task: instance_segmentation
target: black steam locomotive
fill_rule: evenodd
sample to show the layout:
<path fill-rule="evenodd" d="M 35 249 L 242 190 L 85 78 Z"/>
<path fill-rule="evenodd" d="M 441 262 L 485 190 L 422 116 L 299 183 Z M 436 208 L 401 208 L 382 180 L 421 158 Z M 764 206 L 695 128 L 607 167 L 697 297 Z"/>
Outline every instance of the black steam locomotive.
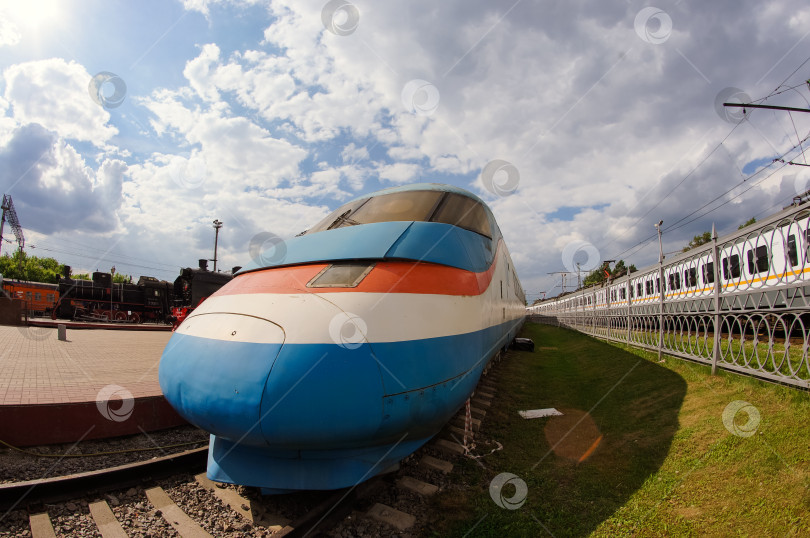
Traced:
<path fill-rule="evenodd" d="M 199 268 L 183 268 L 174 283 L 142 275 L 136 283 L 113 283 L 112 273 L 94 272 L 90 281 L 70 278 L 70 267 L 65 266 L 64 276 L 58 279 L 58 300 L 52 313 L 52 318 L 100 321 L 174 323 L 180 310 L 185 314 L 233 278 L 232 274 L 208 271 L 207 260 L 199 260 Z"/>

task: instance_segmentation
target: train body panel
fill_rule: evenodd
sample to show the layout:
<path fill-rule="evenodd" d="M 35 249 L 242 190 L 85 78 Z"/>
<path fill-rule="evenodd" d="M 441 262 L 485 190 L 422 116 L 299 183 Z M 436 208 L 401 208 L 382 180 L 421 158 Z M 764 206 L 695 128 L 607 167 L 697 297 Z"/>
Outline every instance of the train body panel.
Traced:
<path fill-rule="evenodd" d="M 370 477 L 402 459 L 435 435 L 470 395 L 488 361 L 515 336 L 525 316 L 525 300 L 507 250 L 489 210 L 477 198 L 454 188 L 425 185 L 383 191 L 345 205 L 305 235 L 288 241 L 286 257 L 254 261 L 185 320 L 167 346 L 160 363 L 160 381 L 167 398 L 183 416 L 212 433 L 208 473 L 212 479 L 262 487 L 269 491 L 341 488 Z M 230 338 L 244 338 L 239 320 L 247 318 L 270 322 L 281 331 L 266 349 L 231 344 Z M 251 395 L 242 399 L 240 390 L 241 364 L 254 365 L 258 356 L 262 366 L 258 372 L 248 373 Z M 427 208 L 422 220 L 396 220 L 403 215 L 383 214 L 408 205 Z M 244 404 L 242 415 L 251 419 L 232 429 L 230 408 Z M 448 214 L 461 208 L 477 217 L 454 223 Z M 371 213 L 379 221 L 357 222 Z M 257 398 L 258 385 L 263 378 L 262 398 Z M 430 221 L 443 213 L 445 222 Z M 375 212 L 360 210 L 369 203 Z M 208 366 L 197 363 L 205 355 Z"/>

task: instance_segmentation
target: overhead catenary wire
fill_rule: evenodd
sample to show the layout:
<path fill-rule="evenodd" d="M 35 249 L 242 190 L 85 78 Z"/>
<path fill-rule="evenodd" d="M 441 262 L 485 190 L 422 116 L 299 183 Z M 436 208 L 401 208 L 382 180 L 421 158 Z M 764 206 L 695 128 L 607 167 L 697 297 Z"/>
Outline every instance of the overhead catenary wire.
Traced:
<path fill-rule="evenodd" d="M 630 230 L 634 229 L 657 207 L 662 203 L 712 156 L 736 130 L 743 122 L 735 124 L 728 134 L 662 198 L 632 224 L 626 231 L 607 243 L 604 248 L 608 247 L 626 235 Z M 804 85 L 806 81 L 787 88 L 781 87 L 805 65 L 810 61 L 809 56 L 766 96 L 752 101 L 752 103 L 761 103 L 774 96 L 794 89 Z M 764 168 L 747 178 L 707 204 L 666 228 L 667 232 L 673 230 L 673 226 L 722 197 L 761 172 Z M 650 240 L 655 239 L 658 235 L 653 235 L 621 252 L 613 257 L 618 259 L 627 252 L 645 244 Z M 807 138 L 799 141 L 799 147 Z M 783 156 L 793 150 L 796 146 L 787 151 Z M 751 117 L 748 113 L 746 120 Z M 802 148 L 802 156 L 804 152 Z"/>

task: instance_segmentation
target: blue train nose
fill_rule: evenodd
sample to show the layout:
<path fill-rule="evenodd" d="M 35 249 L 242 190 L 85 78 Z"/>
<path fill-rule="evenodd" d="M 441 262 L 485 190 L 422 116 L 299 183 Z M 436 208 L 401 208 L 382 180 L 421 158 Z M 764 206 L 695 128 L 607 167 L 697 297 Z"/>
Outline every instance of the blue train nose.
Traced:
<path fill-rule="evenodd" d="M 193 424 L 211 433 L 246 444 L 264 444 L 260 423 L 261 403 L 267 378 L 286 338 L 281 326 L 257 317 L 230 313 L 210 313 L 189 317 L 175 332 L 164 350 L 159 367 L 159 382 L 165 397 L 181 416 Z"/>
<path fill-rule="evenodd" d="M 250 305 L 270 301 L 245 301 L 223 297 L 210 298 L 178 328 L 164 350 L 159 371 L 160 388 L 171 405 L 189 422 L 215 435 L 240 444 L 272 447 L 281 450 L 320 450 L 339 447 L 353 447 L 366 441 L 379 429 L 383 418 L 383 386 L 379 363 L 366 341 L 348 345 L 332 341 L 329 330 L 331 320 L 344 313 L 332 304 L 318 300 L 315 307 L 302 308 L 293 295 L 274 295 L 274 317 L 283 319 L 276 324 L 250 310 Z M 238 309 L 249 313 L 243 314 L 221 312 Z"/>

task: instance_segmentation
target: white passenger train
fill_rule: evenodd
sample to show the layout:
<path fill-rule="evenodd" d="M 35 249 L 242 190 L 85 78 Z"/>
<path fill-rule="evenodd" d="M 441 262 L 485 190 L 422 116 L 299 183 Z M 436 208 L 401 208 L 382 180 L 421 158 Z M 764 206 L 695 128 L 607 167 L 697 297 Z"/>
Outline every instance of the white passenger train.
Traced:
<path fill-rule="evenodd" d="M 767 303 L 768 309 L 790 307 L 788 296 L 769 292 L 803 286 L 810 277 L 810 210 L 807 203 L 793 204 L 781 212 L 726 236 L 665 261 L 661 266 L 657 264 L 598 286 L 587 288 L 528 307 L 528 314 L 553 315 L 564 313 L 607 311 L 611 309 L 694 301 L 698 312 L 713 309 L 711 298 L 718 292 L 720 297 L 755 295 L 768 297 L 773 300 L 756 303 L 726 300 L 720 309 L 746 309 Z"/>

